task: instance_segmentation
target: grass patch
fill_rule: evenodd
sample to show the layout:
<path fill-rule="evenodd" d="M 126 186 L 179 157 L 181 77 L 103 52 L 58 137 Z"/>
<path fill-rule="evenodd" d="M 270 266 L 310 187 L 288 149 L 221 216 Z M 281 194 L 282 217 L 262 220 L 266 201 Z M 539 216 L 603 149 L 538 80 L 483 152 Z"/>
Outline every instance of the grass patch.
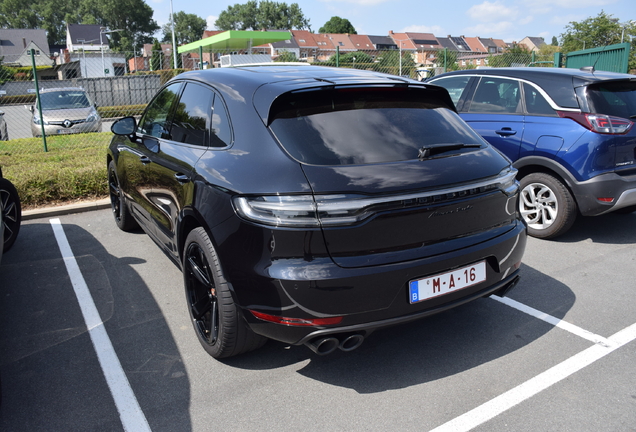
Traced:
<path fill-rule="evenodd" d="M 112 132 L 87 134 L 52 136 L 47 137 L 48 152 L 44 152 L 41 138 L 17 139 L 0 143 L 0 164 L 4 176 L 12 181 L 18 191 L 23 207 L 28 208 L 87 199 L 103 198 L 108 195 L 106 160 L 106 151 L 112 136 Z"/>

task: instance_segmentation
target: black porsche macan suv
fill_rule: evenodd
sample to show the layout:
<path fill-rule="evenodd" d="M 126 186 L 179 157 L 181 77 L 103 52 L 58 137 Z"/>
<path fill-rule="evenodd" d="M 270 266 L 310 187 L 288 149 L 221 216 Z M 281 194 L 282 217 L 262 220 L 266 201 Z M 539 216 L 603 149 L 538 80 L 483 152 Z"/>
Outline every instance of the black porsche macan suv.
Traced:
<path fill-rule="evenodd" d="M 376 328 L 412 321 L 490 294 L 503 295 L 516 284 L 527 231 L 517 211 L 518 185 L 511 163 L 460 120 L 446 89 L 379 73 L 311 66 L 260 66 L 185 72 L 166 84 L 151 101 L 138 123 L 131 116 L 115 122 L 107 159 L 112 206 L 117 226 L 126 231 L 139 225 L 182 268 L 188 308 L 199 341 L 212 357 L 227 357 L 258 348 L 269 338 L 292 344 L 306 344 L 319 354 L 354 349 Z"/>

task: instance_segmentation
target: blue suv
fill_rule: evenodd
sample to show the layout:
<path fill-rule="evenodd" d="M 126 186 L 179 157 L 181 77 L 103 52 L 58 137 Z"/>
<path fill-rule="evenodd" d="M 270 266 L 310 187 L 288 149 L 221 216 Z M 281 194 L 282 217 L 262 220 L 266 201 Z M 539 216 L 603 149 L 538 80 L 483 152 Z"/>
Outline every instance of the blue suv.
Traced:
<path fill-rule="evenodd" d="M 633 126 L 636 116 L 636 75 L 596 71 L 592 68 L 574 69 L 540 68 L 492 68 L 486 69 L 456 71 L 438 75 L 427 82 L 447 88 L 462 118 L 490 143 L 511 159 L 517 169 L 522 191 L 519 208 L 528 226 L 529 235 L 541 238 L 552 238 L 564 233 L 571 227 L 579 213 L 585 216 L 594 216 L 616 211 L 626 213 L 636 211 L 636 130 Z"/>

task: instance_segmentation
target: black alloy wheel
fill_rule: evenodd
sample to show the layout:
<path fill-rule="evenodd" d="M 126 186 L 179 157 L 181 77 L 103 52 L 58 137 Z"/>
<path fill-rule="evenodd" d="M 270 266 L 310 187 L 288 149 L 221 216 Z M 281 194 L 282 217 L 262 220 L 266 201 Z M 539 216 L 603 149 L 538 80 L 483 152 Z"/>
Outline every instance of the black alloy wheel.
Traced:
<path fill-rule="evenodd" d="M 199 227 L 191 231 L 186 240 L 183 261 L 183 270 L 185 291 L 189 311 L 197 338 L 205 350 L 214 358 L 222 358 L 237 355 L 257 348 L 263 345 L 267 339 L 254 333 L 247 325 L 234 302 L 228 284 L 224 278 L 218 258 L 207 233 L 203 228 Z"/>
<path fill-rule="evenodd" d="M 111 203 L 111 207 L 116 224 L 122 231 L 130 231 L 137 228 L 138 226 L 137 222 L 135 221 L 126 204 L 125 199 L 121 190 L 119 179 L 116 172 L 116 166 L 113 160 L 108 165 L 108 174 L 109 192 Z"/>
<path fill-rule="evenodd" d="M 2 212 L 4 225 L 4 234 L 3 253 L 9 250 L 15 242 L 19 232 L 21 221 L 21 208 L 19 196 L 17 191 L 13 184 L 8 180 L 4 178 L 0 178 L 0 207 Z"/>
<path fill-rule="evenodd" d="M 195 329 L 199 337 L 208 345 L 213 345 L 218 341 L 219 325 L 219 320 L 218 301 L 216 287 L 210 266 L 204 251 L 198 243 L 193 242 L 189 244 L 186 254 L 186 293 L 191 315 Z"/>

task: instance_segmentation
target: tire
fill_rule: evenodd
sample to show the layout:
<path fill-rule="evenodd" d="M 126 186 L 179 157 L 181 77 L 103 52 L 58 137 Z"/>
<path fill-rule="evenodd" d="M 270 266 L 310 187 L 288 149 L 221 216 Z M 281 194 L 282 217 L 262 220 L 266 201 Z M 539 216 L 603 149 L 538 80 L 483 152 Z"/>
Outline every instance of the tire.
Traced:
<path fill-rule="evenodd" d="M 0 205 L 3 217 L 4 227 L 3 225 L 4 233 L 3 252 L 8 251 L 14 243 L 19 233 L 21 222 L 21 206 L 19 196 L 15 187 L 10 181 L 4 178 L 0 178 Z"/>
<path fill-rule="evenodd" d="M 199 341 L 208 354 L 217 359 L 230 357 L 256 349 L 263 345 L 268 339 L 254 333 L 244 320 L 232 297 L 228 284 L 224 277 L 219 261 L 208 234 L 203 228 L 199 227 L 191 231 L 187 237 L 185 244 L 183 258 L 183 270 L 185 291 L 188 308 L 194 329 Z"/>
<path fill-rule="evenodd" d="M 111 207 L 116 225 L 123 231 L 131 231 L 136 229 L 139 227 L 137 223 L 134 219 L 126 203 L 125 198 L 121 189 L 120 184 L 116 170 L 116 166 L 114 161 L 110 161 L 108 168 L 109 193 L 111 202 Z"/>
<path fill-rule="evenodd" d="M 519 209 L 521 214 L 528 226 L 528 234 L 534 237 L 545 239 L 554 238 L 563 234 L 571 228 L 577 217 L 577 205 L 569 190 L 561 181 L 551 175 L 544 173 L 532 173 L 520 179 L 520 190 Z"/>

